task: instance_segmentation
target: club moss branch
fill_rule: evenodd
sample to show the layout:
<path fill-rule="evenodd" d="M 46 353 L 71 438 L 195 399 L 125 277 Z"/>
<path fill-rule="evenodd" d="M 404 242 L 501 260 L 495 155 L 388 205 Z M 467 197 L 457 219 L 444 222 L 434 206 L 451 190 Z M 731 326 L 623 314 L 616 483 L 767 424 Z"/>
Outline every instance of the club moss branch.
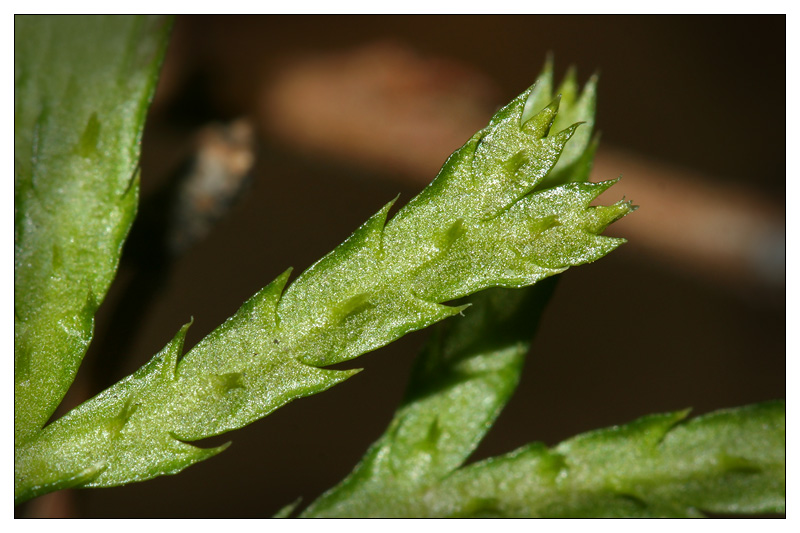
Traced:
<path fill-rule="evenodd" d="M 290 283 L 288 270 L 244 304 L 237 313 L 183 356 L 184 328 L 147 366 L 65 415 L 15 451 L 17 482 L 14 491 L 20 498 L 86 471 L 87 465 L 97 465 L 89 479 L 81 478 L 80 486 L 111 486 L 176 472 L 223 449 L 202 450 L 188 443 L 242 427 L 296 398 L 318 393 L 352 376 L 356 371 L 333 371 L 323 367 L 351 359 L 388 343 L 403 335 L 465 311 L 444 303 L 489 287 L 522 287 L 600 257 L 625 241 L 598 235 L 606 226 L 634 209 L 628 202 L 592 207 L 591 202 L 614 183 L 571 183 L 535 190 L 556 164 L 579 124 L 552 132 L 561 102 L 557 97 L 531 118 L 521 119 L 527 100 L 542 95 L 533 86 L 497 113 L 489 124 L 448 159 L 434 182 L 389 220 L 390 201 L 342 244 Z"/>

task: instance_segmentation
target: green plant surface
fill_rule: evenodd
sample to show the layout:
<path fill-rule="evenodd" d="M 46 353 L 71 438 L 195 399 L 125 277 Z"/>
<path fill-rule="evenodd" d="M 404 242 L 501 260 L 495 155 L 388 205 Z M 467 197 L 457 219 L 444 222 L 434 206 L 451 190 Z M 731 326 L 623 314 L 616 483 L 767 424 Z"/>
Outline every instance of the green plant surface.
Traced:
<path fill-rule="evenodd" d="M 533 332 L 552 288 L 548 281 L 520 290 L 491 289 L 469 297 L 472 312 L 463 318 L 438 325 L 413 368 L 408 393 L 383 436 L 373 444 L 350 475 L 311 504 L 300 516 L 313 518 L 374 517 L 700 517 L 704 512 L 749 514 L 785 511 L 785 402 L 779 401 L 719 411 L 685 422 L 689 410 L 645 417 L 626 425 L 598 430 L 574 437 L 553 448 L 535 442 L 506 455 L 463 466 L 516 387 Z"/>
<path fill-rule="evenodd" d="M 93 334 L 93 315 L 103 299 L 116 272 L 122 245 L 137 210 L 139 179 L 137 169 L 143 125 L 167 42 L 170 20 L 162 17 L 77 17 L 15 16 L 14 228 L 15 442 L 17 446 L 34 437 L 50 418 L 72 382 Z"/>
<path fill-rule="evenodd" d="M 595 123 L 596 97 L 598 75 L 593 75 L 581 91 L 577 81 L 577 70 L 571 66 L 559 86 L 553 92 L 553 70 L 552 57 L 548 59 L 542 72 L 538 77 L 534 90 L 526 102 L 522 117 L 523 121 L 536 114 L 557 96 L 560 100 L 560 108 L 552 127 L 556 132 L 575 123 L 582 124 L 564 148 L 556 166 L 536 185 L 536 191 L 569 182 L 583 182 L 588 181 L 599 139 L 593 132 Z"/>
<path fill-rule="evenodd" d="M 371 448 L 349 476 L 310 505 L 300 517 L 697 517 L 704 513 L 760 513 L 785 511 L 785 402 L 772 402 L 716 412 L 685 422 L 688 411 L 647 416 L 628 424 L 582 434 L 550 449 L 536 442 L 506 455 L 462 466 L 494 421 L 517 384 L 529 342 L 552 287 L 543 283 L 521 290 L 491 289 L 470 297 L 473 312 L 462 319 L 440 324 L 415 364 L 407 396 L 384 434 Z"/>
<path fill-rule="evenodd" d="M 715 412 L 682 423 L 689 410 L 643 417 L 627 425 L 594 431 L 568 440 L 551 449 L 536 443 L 506 455 L 469 466 L 445 481 L 435 492 L 425 497 L 433 504 L 430 512 L 436 515 L 462 516 L 501 513 L 505 516 L 618 517 L 685 517 L 700 516 L 703 511 L 721 513 L 785 512 L 785 402 L 777 401 Z"/>
<path fill-rule="evenodd" d="M 302 513 L 301 517 L 368 516 L 393 516 L 428 488 L 440 482 L 463 464 L 489 430 L 516 388 L 530 344 L 542 313 L 555 287 L 555 277 L 523 289 L 487 289 L 464 300 L 472 305 L 464 317 L 437 324 L 414 366 L 406 396 L 386 432 L 369 450 L 351 474 L 341 483 L 316 500 Z"/>
<path fill-rule="evenodd" d="M 557 276 L 521 289 L 492 288 L 472 295 L 459 303 L 470 305 L 469 312 L 463 317 L 438 324 L 415 364 L 406 397 L 385 434 L 373 445 L 351 474 L 342 482 L 310 505 L 300 516 L 306 517 L 380 515 L 399 501 L 412 498 L 462 465 L 491 427 L 517 386 L 525 358 L 542 314 L 555 286 Z M 563 182 L 584 182 L 588 180 L 596 144 L 591 142 L 591 128 L 594 123 L 596 92 L 596 76 L 589 81 L 579 96 L 575 72 L 571 68 L 558 90 L 560 105 L 554 126 L 580 122 L 584 124 L 566 146 L 559 160 L 543 181 L 555 175 Z M 552 60 L 548 59 L 525 103 L 522 120 L 533 116 L 553 101 Z"/>
<path fill-rule="evenodd" d="M 559 97 L 524 121 L 523 112 L 528 99 L 539 94 L 531 87 L 498 112 L 487 125 L 447 160 L 436 179 L 387 222 L 391 201 L 342 244 L 302 274 L 284 292 L 289 270 L 245 303 L 236 314 L 181 357 L 186 326 L 147 366 L 60 418 L 15 452 L 17 501 L 46 491 L 62 480 L 80 476 L 80 486 L 95 487 L 116 485 L 176 472 L 225 448 L 199 449 L 187 443 L 244 426 L 296 398 L 320 392 L 350 377 L 359 370 L 333 371 L 322 367 L 351 359 L 393 341 L 404 334 L 465 311 L 465 306 L 447 306 L 442 303 L 491 287 L 524 287 L 577 265 L 598 259 L 625 241 L 598 235 L 607 225 L 633 210 L 624 200 L 609 206 L 590 206 L 591 202 L 614 183 L 570 183 L 542 190 L 534 190 L 555 165 L 578 124 L 550 133 L 559 110 Z"/>
<path fill-rule="evenodd" d="M 315 516 L 351 516 L 350 508 L 357 509 L 358 516 L 471 517 L 699 517 L 705 512 L 726 513 L 785 512 L 785 401 L 777 401 L 715 412 L 684 422 L 689 410 L 643 417 L 631 423 L 581 434 L 550 449 L 540 443 L 530 444 L 506 455 L 492 458 L 464 467 L 413 493 L 397 499 L 360 495 L 361 499 L 329 507 Z M 382 457 L 383 462 L 390 463 L 393 457 Z"/>
<path fill-rule="evenodd" d="M 519 382 L 524 358 L 557 278 L 552 278 L 522 289 L 490 289 L 473 295 L 463 301 L 472 305 L 465 317 L 438 324 L 415 364 L 406 396 L 384 435 L 373 444 L 351 474 L 304 509 L 300 517 L 613 517 L 702 516 L 702 510 L 723 513 L 783 512 L 785 505 L 785 407 L 783 401 L 718 412 L 684 423 L 688 411 L 646 417 L 625 426 L 596 431 L 573 438 L 552 449 L 536 442 L 510 454 L 467 466 L 462 466 L 492 425 Z M 551 184 L 587 181 L 597 143 L 585 134 L 567 159 L 564 154 L 546 178 Z M 571 70 L 560 87 L 563 114 L 593 125 L 596 77 L 589 81 L 580 98 L 575 98 L 575 73 Z M 549 61 L 524 109 L 535 111 L 551 97 L 552 69 Z M 282 509 L 277 516 L 288 517 L 298 505 L 298 501 Z"/>

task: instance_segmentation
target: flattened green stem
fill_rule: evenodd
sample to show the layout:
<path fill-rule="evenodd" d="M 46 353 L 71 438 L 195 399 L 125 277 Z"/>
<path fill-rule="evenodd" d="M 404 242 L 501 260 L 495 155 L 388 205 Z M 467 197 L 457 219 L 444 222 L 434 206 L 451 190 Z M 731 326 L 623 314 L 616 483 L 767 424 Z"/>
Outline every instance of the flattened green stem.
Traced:
<path fill-rule="evenodd" d="M 356 471 L 352 477 L 311 506 L 304 516 L 353 517 L 697 517 L 705 512 L 728 513 L 756 513 L 785 512 L 785 401 L 777 401 L 714 412 L 685 422 L 688 410 L 644 417 L 628 424 L 594 431 L 577 436 L 549 449 L 541 443 L 533 443 L 505 455 L 488 459 L 440 476 L 435 482 L 414 486 L 400 483 L 390 499 L 387 495 L 391 483 L 364 485 L 382 497 L 376 497 L 358 485 L 368 480 L 366 471 Z M 372 449 L 361 466 L 376 471 L 376 465 L 391 462 L 391 449 L 378 456 Z"/>
<path fill-rule="evenodd" d="M 416 500 L 404 511 L 411 516 L 591 517 L 684 517 L 701 516 L 703 512 L 732 513 L 785 512 L 785 402 L 777 401 L 719 411 L 683 422 L 689 410 L 644 417 L 629 424 L 595 431 L 572 438 L 551 449 L 539 443 L 534 443 L 506 455 L 477 463 L 462 469 Z"/>
<path fill-rule="evenodd" d="M 19 17 L 15 17 L 15 169 L 14 186 L 15 220 L 14 240 L 15 342 L 15 438 L 17 445 L 39 432 L 59 404 L 73 380 L 92 337 L 94 313 L 104 297 L 117 268 L 122 245 L 134 217 L 138 199 L 139 178 L 137 169 L 143 124 L 165 50 L 170 23 L 163 17 Z"/>

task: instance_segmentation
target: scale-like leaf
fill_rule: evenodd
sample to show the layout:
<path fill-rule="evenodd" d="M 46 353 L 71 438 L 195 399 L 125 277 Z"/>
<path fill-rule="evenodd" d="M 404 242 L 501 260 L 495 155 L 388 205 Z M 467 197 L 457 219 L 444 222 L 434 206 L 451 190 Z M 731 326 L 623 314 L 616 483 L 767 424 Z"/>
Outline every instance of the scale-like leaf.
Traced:
<path fill-rule="evenodd" d="M 92 336 L 94 315 L 116 271 L 122 245 L 135 215 L 138 198 L 138 163 L 142 128 L 166 45 L 170 20 L 160 17 L 77 17 L 16 16 L 15 20 L 14 231 L 15 351 L 15 437 L 17 446 L 37 433 L 51 416 L 72 382 Z"/>
<path fill-rule="evenodd" d="M 409 332 L 464 311 L 443 303 L 492 286 L 524 287 L 573 266 L 598 259 L 624 241 L 598 235 L 604 227 L 633 209 L 627 201 L 600 208 L 589 204 L 613 183 L 579 183 L 533 192 L 555 164 L 577 126 L 549 133 L 558 111 L 558 99 L 525 122 L 521 116 L 531 88 L 496 114 L 490 123 L 447 160 L 437 179 L 386 223 L 390 202 L 336 249 L 305 272 L 283 292 L 288 272 L 253 297 L 232 317 L 180 359 L 183 332 L 147 366 L 50 425 L 34 440 L 17 450 L 18 496 L 34 491 L 97 464 L 96 477 L 82 486 L 110 486 L 175 472 L 220 450 L 199 450 L 186 443 L 244 426 L 294 399 L 324 390 L 352 376 L 356 371 L 331 371 L 320 367 L 342 362 L 384 345 Z"/>

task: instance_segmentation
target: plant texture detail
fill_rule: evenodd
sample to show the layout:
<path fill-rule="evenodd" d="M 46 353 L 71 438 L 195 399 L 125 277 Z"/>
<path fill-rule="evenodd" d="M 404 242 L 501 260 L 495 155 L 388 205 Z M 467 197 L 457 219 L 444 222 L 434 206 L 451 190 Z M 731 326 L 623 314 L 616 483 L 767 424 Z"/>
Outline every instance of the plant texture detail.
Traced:
<path fill-rule="evenodd" d="M 588 204 L 613 183 L 572 183 L 534 191 L 556 164 L 578 125 L 552 132 L 559 110 L 558 97 L 533 114 L 530 103 L 540 99 L 543 91 L 530 88 L 497 113 L 490 123 L 448 159 L 436 180 L 387 222 L 392 201 L 382 208 L 342 244 L 287 286 L 289 270 L 245 303 L 234 316 L 183 356 L 182 347 L 185 328 L 144 368 L 44 429 L 17 449 L 17 470 L 30 473 L 17 481 L 20 494 L 32 494 L 63 479 L 78 479 L 82 486 L 109 486 L 172 473 L 221 451 L 195 448 L 189 442 L 242 427 L 293 399 L 322 391 L 356 373 L 321 368 L 378 348 L 411 331 L 463 312 L 466 308 L 443 303 L 492 286 L 521 287 L 598 258 L 617 247 L 623 241 L 598 235 L 606 225 L 632 210 L 628 201 L 600 208 Z"/>
<path fill-rule="evenodd" d="M 588 182 L 597 140 L 593 137 L 596 77 L 581 89 L 572 70 L 555 91 L 549 61 L 536 83 L 495 114 L 490 123 L 448 158 L 435 180 L 402 208 L 391 199 L 339 246 L 290 282 L 290 268 L 245 302 L 233 316 L 189 350 L 183 349 L 188 323 L 141 369 L 48 424 L 74 377 L 92 337 L 94 315 L 113 278 L 138 200 L 138 151 L 145 116 L 166 46 L 169 21 L 159 17 L 17 17 L 15 49 L 15 503 L 68 487 L 109 487 L 176 473 L 229 447 L 201 448 L 191 443 L 246 426 L 293 400 L 325 391 L 360 371 L 325 368 L 379 348 L 412 331 L 438 324 L 413 370 L 407 395 L 387 430 L 348 477 L 300 512 L 300 516 L 698 516 L 704 512 L 781 512 L 785 506 L 785 403 L 780 401 L 716 412 L 686 422 L 687 411 L 647 416 L 629 424 L 583 434 L 550 448 L 536 442 L 505 455 L 470 464 L 466 462 L 514 392 L 538 321 L 560 272 L 603 257 L 625 241 L 600 235 L 607 226 L 635 209 L 629 201 L 592 205 L 615 181 Z M 292 516 L 299 504 L 286 506 L 278 516 Z"/>

